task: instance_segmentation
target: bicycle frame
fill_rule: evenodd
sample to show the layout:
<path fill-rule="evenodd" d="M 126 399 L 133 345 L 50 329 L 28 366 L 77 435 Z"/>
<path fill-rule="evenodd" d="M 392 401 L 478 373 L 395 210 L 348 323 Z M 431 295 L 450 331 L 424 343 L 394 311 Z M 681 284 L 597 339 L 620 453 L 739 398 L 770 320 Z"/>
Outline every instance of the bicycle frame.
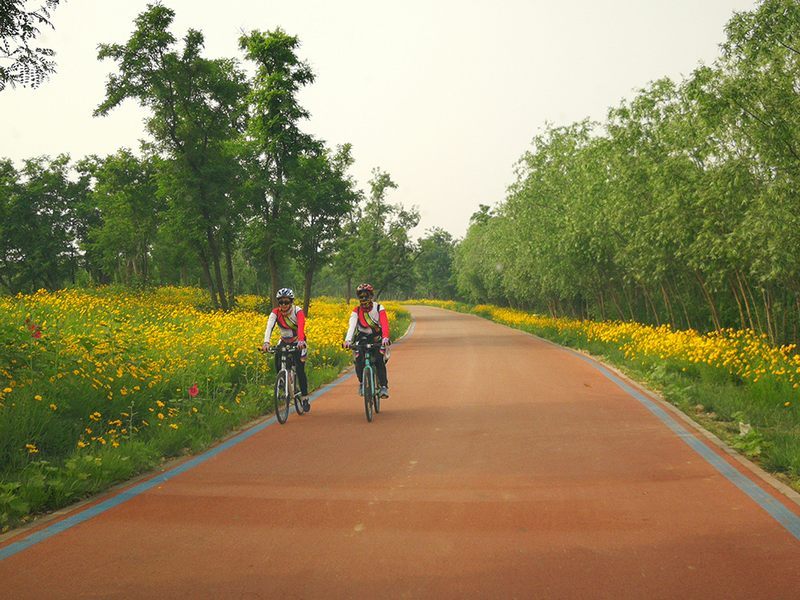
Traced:
<path fill-rule="evenodd" d="M 302 396 L 297 381 L 294 353 L 298 348 L 296 343 L 290 344 L 281 344 L 268 351 L 273 354 L 278 352 L 280 356 L 280 368 L 276 376 L 275 391 L 275 409 L 278 422 L 283 425 L 288 417 L 290 403 L 294 401 L 295 411 L 298 415 L 303 415 Z"/>
<path fill-rule="evenodd" d="M 381 347 L 381 344 L 362 342 L 354 344 L 353 346 L 364 353 L 364 367 L 362 373 L 361 390 L 365 405 L 365 412 L 368 422 L 372 422 L 373 416 L 373 412 L 380 413 L 380 392 L 377 383 L 377 375 L 374 368 L 371 356 L 373 349 Z"/>

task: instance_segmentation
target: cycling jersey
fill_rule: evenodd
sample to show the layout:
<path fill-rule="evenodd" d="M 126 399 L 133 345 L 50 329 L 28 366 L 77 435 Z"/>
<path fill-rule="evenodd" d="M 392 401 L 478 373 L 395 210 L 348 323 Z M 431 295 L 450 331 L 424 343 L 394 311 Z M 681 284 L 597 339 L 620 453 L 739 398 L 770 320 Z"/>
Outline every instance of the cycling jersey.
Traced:
<path fill-rule="evenodd" d="M 280 331 L 281 337 L 281 341 L 285 343 L 291 343 L 297 341 L 305 341 L 305 316 L 303 310 L 299 307 L 293 305 L 286 315 L 279 308 L 275 308 L 270 314 L 264 337 L 264 343 L 268 344 L 270 340 L 273 329 L 277 325 Z"/>
<path fill-rule="evenodd" d="M 354 308 L 350 316 L 348 329 L 345 340 L 351 343 L 356 332 L 367 334 L 379 335 L 383 338 L 389 338 L 389 326 L 387 314 L 383 306 L 377 303 L 373 303 L 370 311 L 365 311 L 360 305 Z"/>

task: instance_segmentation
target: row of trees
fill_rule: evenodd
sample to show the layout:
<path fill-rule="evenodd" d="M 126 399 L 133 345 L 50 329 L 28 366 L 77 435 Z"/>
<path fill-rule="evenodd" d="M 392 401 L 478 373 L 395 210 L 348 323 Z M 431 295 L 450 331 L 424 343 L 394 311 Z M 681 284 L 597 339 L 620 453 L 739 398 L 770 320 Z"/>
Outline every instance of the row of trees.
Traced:
<path fill-rule="evenodd" d="M 518 163 L 517 178 L 505 202 L 494 209 L 484 206 L 474 216 L 456 257 L 458 290 L 468 299 L 512 304 L 582 317 L 627 319 L 705 329 L 733 326 L 757 329 L 776 341 L 797 340 L 800 321 L 800 5 L 794 0 L 763 0 L 755 10 L 736 14 L 727 25 L 721 56 L 713 66 L 702 66 L 682 83 L 661 79 L 609 112 L 605 124 L 584 121 L 543 131 Z"/>
<path fill-rule="evenodd" d="M 149 138 L 138 155 L 125 148 L 106 158 L 88 157 L 73 164 L 67 156 L 26 160 L 20 171 L 8 160 L 0 162 L 0 286 L 11 292 L 58 287 L 71 282 L 122 283 L 131 285 L 199 281 L 208 289 L 210 306 L 226 309 L 234 305 L 237 291 L 271 292 L 289 282 L 301 288 L 308 303 L 316 274 L 325 269 L 326 284 L 350 294 L 354 281 L 371 280 L 379 291 L 413 295 L 418 281 L 423 294 L 446 295 L 454 241 L 443 230 L 430 231 L 417 245 L 408 232 L 419 223 L 418 213 L 389 203 L 385 194 L 396 186 L 388 174 L 376 168 L 366 198 L 348 173 L 353 161 L 349 144 L 332 149 L 299 127 L 308 114 L 298 101 L 299 90 L 315 81 L 310 67 L 297 57 L 298 39 L 279 29 L 242 35 L 238 43 L 255 74 L 248 78 L 237 60 L 204 58 L 202 33 L 190 29 L 180 44 L 170 31 L 175 12 L 161 5 L 152 5 L 136 18 L 134 33 L 125 44 L 101 44 L 99 58 L 114 60 L 117 69 L 107 80 L 105 97 L 95 112 L 102 117 L 130 98 L 150 110 L 146 125 Z M 446 271 L 444 286 L 435 284 L 441 270 Z"/>

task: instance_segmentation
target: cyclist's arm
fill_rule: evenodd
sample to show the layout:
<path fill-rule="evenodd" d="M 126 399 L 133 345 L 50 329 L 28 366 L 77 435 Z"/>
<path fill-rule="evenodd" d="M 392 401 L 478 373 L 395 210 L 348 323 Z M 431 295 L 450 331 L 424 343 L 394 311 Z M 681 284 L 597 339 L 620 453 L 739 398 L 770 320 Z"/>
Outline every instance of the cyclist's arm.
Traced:
<path fill-rule="evenodd" d="M 298 331 L 298 341 L 306 342 L 305 331 L 305 317 L 304 313 L 302 309 L 298 309 L 296 315 L 297 319 Z"/>
<path fill-rule="evenodd" d="M 381 309 L 379 312 L 379 321 L 381 328 L 382 334 L 382 338 L 389 338 L 390 332 L 388 318 L 387 314 L 384 308 L 381 305 Z"/>
<path fill-rule="evenodd" d="M 349 321 L 348 330 L 345 337 L 345 342 L 352 343 L 356 328 L 358 319 L 357 312 L 356 314 L 355 310 L 351 313 Z"/>
<path fill-rule="evenodd" d="M 265 331 L 263 344 L 267 345 L 269 344 L 272 332 L 275 326 L 277 321 L 277 317 L 275 313 L 271 312 L 269 316 L 268 322 Z"/>

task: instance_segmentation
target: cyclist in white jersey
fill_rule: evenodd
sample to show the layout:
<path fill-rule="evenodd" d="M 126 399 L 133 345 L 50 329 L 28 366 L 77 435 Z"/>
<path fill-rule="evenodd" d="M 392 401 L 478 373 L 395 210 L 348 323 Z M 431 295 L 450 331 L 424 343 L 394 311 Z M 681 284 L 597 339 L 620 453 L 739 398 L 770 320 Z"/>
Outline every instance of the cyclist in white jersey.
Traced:
<path fill-rule="evenodd" d="M 281 288 L 276 295 L 278 306 L 270 314 L 264 335 L 263 350 L 267 352 L 270 348 L 270 339 L 275 325 L 279 328 L 281 339 L 278 345 L 287 344 L 297 342 L 298 349 L 294 353 L 294 362 L 301 391 L 303 408 L 305 412 L 310 412 L 307 378 L 305 371 L 305 364 L 307 352 L 307 347 L 305 333 L 305 316 L 303 310 L 298 306 L 294 306 L 294 292 L 289 288 Z M 280 367 L 280 355 L 276 352 L 275 359 L 275 366 L 276 374 Z"/>

